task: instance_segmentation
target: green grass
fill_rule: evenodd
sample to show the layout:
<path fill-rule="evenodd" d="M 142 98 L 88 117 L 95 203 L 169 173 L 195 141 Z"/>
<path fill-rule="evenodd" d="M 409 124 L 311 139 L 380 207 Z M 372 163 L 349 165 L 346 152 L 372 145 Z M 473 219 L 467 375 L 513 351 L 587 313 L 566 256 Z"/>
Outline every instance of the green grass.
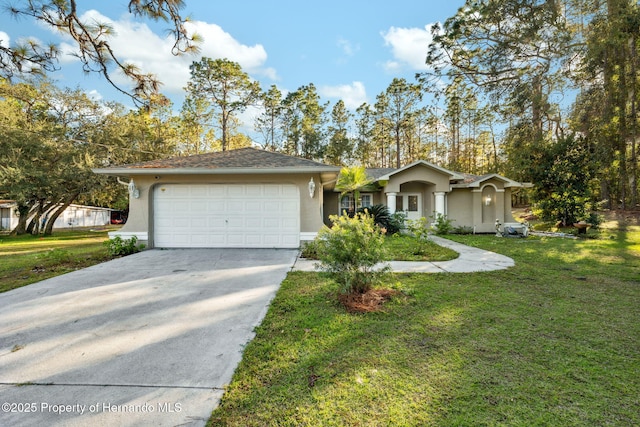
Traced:
<path fill-rule="evenodd" d="M 453 250 L 439 246 L 431 241 L 423 240 L 407 235 L 396 234 L 385 237 L 384 247 L 388 254 L 390 260 L 399 261 L 445 261 L 457 258 L 458 254 Z M 318 259 L 314 249 L 313 243 L 307 243 L 308 247 L 303 247 L 302 255 L 307 258 L 312 259 Z"/>
<path fill-rule="evenodd" d="M 457 258 L 458 254 L 450 249 L 437 245 L 431 241 L 418 239 L 412 236 L 396 234 L 397 235 L 387 236 L 385 240 L 385 247 L 389 254 L 392 260 L 401 261 L 445 261 Z"/>
<path fill-rule="evenodd" d="M 288 275 L 245 353 L 219 408 L 214 411 L 208 425 L 257 426 L 343 426 L 625 426 L 640 425 L 640 227 L 621 232 L 608 230 L 602 238 L 577 240 L 554 238 L 501 239 L 493 236 L 454 236 L 456 241 L 511 256 L 517 266 L 502 271 L 467 274 L 454 273 L 394 275 L 387 284 L 403 292 L 385 306 L 385 312 L 350 315 L 336 302 L 336 286 L 316 273 L 294 272 Z"/>
<path fill-rule="evenodd" d="M 0 293 L 13 289 L 78 269 L 87 267 L 110 259 L 103 242 L 108 239 L 107 232 L 96 232 L 85 230 L 83 231 L 57 231 L 51 236 L 35 236 L 31 235 L 13 236 L 0 236 Z"/>

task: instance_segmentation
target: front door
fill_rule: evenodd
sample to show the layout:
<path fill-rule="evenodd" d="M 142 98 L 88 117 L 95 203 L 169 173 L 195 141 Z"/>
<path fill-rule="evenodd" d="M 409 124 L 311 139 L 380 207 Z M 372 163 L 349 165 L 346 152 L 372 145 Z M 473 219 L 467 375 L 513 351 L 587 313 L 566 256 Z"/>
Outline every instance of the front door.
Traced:
<path fill-rule="evenodd" d="M 399 193 L 396 197 L 396 211 L 398 212 L 402 211 L 405 212 L 407 219 L 412 220 L 418 219 L 423 216 L 422 211 L 422 195 L 419 193 Z"/>

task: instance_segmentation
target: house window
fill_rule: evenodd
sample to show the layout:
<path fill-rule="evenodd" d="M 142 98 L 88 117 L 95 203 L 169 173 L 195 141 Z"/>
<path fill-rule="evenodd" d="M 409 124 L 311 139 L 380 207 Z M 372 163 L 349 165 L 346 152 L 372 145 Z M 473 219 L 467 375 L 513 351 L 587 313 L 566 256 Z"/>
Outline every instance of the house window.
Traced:
<path fill-rule="evenodd" d="M 408 199 L 408 211 L 413 212 L 417 212 L 418 210 L 418 196 L 416 195 L 409 195 L 407 199 Z"/>
<path fill-rule="evenodd" d="M 348 194 L 343 196 L 340 200 L 340 213 L 345 211 L 350 212 L 354 212 L 355 208 L 354 200 L 351 194 Z M 369 193 L 364 194 L 360 194 L 360 200 L 359 207 L 369 207 L 373 205 L 373 195 Z"/>

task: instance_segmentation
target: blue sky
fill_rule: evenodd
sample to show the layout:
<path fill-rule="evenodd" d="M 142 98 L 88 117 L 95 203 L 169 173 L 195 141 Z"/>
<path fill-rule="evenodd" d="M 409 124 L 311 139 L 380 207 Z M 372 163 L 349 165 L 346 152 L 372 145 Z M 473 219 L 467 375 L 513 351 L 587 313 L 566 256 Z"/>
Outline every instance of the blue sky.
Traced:
<path fill-rule="evenodd" d="M 386 1 L 374 0 L 326 0 L 322 2 L 287 1 L 283 0 L 223 2 L 206 0 L 187 0 L 184 13 L 192 18 L 191 28 L 204 37 L 200 56 L 175 57 L 170 54 L 171 41 L 166 37 L 166 24 L 137 20 L 127 13 L 127 0 L 114 0 L 106 2 L 78 1 L 81 12 L 85 17 L 111 23 L 117 33 L 112 44 L 120 58 L 138 64 L 144 71 L 156 74 L 164 83 L 163 92 L 173 100 L 177 111 L 182 104 L 184 87 L 189 79 L 189 64 L 203 56 L 215 58 L 225 57 L 235 61 L 266 90 L 274 83 L 285 94 L 311 82 L 315 85 L 324 101 L 333 104 L 341 98 L 353 110 L 363 102 L 374 103 L 376 95 L 384 91 L 394 77 L 400 77 L 413 82 L 416 72 L 424 71 L 424 59 L 427 53 L 430 24 L 443 21 L 454 14 L 465 1 L 405 0 Z M 98 75 L 83 76 L 79 63 L 67 54 L 60 63 L 61 69 L 50 76 L 62 86 L 81 87 L 98 99 L 132 105 L 129 100 L 116 92 Z M 62 43 L 64 49 L 73 49 L 70 41 L 26 18 L 16 21 L 3 12 L 0 16 L 0 40 L 4 43 L 26 37 L 34 37 L 45 43 L 52 42 Z"/>

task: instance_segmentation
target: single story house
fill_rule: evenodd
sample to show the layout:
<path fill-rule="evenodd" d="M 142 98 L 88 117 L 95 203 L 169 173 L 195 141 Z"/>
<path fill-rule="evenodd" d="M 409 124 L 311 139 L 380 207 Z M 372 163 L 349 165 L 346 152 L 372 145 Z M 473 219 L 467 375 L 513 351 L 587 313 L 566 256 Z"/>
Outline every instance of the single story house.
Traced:
<path fill-rule="evenodd" d="M 71 204 L 58 217 L 54 223 L 53 229 L 83 227 L 95 227 L 109 225 L 111 220 L 111 213 L 113 209 L 100 207 Z M 18 215 L 16 211 L 17 205 L 14 200 L 0 200 L 0 230 L 13 230 L 18 224 Z"/>
<path fill-rule="evenodd" d="M 127 238 L 134 236 L 149 247 L 164 248 L 221 247 L 298 248 L 301 241 L 312 240 L 323 225 L 328 224 L 330 216 L 354 205 L 349 195 L 342 197 L 334 187 L 341 168 L 309 160 L 254 148 L 243 148 L 236 150 L 173 158 L 98 169 L 94 173 L 129 178 L 130 205 L 128 221 L 122 229 L 110 234 Z M 432 216 L 436 212 L 455 221 L 453 225 L 473 227 L 478 233 L 495 232 L 495 221 L 513 222 L 511 211 L 511 192 L 525 185 L 496 174 L 473 176 L 454 172 L 421 160 L 398 169 L 371 169 L 367 171 L 376 183 L 376 191 L 361 193 L 362 205 L 386 204 L 391 212 L 404 211 L 409 219 Z"/>

